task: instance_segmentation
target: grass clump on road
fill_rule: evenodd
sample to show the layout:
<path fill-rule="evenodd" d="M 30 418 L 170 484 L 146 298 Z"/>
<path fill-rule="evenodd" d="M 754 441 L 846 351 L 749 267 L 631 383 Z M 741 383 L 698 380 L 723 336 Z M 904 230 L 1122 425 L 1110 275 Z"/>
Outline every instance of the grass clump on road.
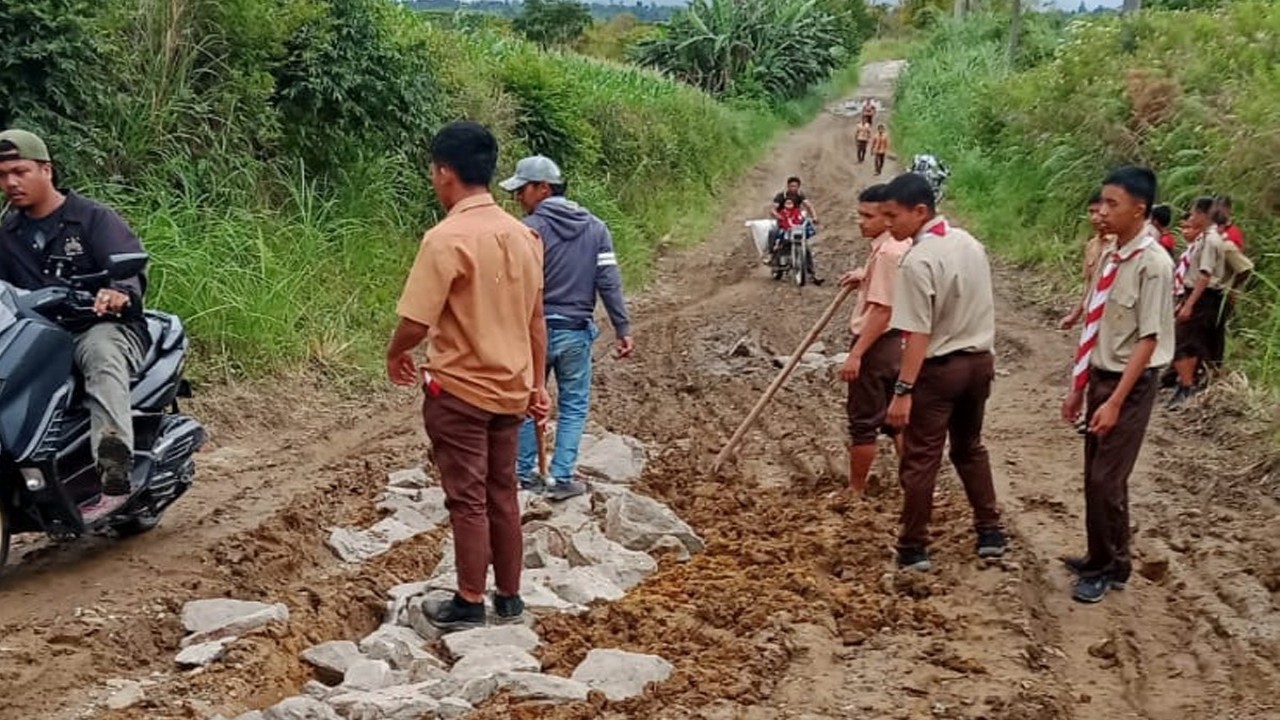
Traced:
<path fill-rule="evenodd" d="M 1107 169 L 1126 163 L 1147 164 L 1159 173 L 1161 201 L 1184 209 L 1193 197 L 1210 192 L 1234 195 L 1237 219 L 1248 237 L 1248 252 L 1258 265 L 1257 279 L 1239 305 L 1232 354 L 1245 361 L 1253 377 L 1273 386 L 1280 384 L 1280 269 L 1280 148 L 1273 129 L 1280 126 L 1280 43 L 1259 41 L 1280 36 L 1280 5 L 1250 0 L 1203 12 L 1146 11 L 1131 17 L 1030 16 L 1016 65 L 1009 60 L 1006 16 L 983 15 L 944 24 L 915 52 L 898 88 L 897 137 L 901 156 L 929 150 L 953 165 L 948 195 L 998 252 L 1018 262 L 1049 265 L 1065 277 L 1074 272 L 1085 228 L 1083 204 Z"/>
<path fill-rule="evenodd" d="M 377 371 L 396 298 L 422 232 L 442 213 L 430 190 L 426 149 L 436 126 L 464 116 L 491 125 L 502 144 L 501 170 L 508 172 L 520 156 L 536 152 L 556 157 L 571 178 L 571 193 L 611 223 L 626 279 L 641 282 L 661 239 L 683 240 L 714 212 L 717 193 L 755 159 L 776 131 L 813 113 L 832 66 L 791 89 L 789 102 L 728 104 L 652 70 L 539 49 L 495 23 L 440 23 L 386 0 L 104 0 L 13 0 L 0 7 L 0 25 L 25 28 L 5 48 L 15 62 L 0 66 L 0 125 L 30 128 L 48 139 L 66 184 L 112 203 L 132 222 L 153 255 L 149 305 L 183 315 L 195 343 L 193 375 L 202 379 L 231 379 L 311 366 L 349 377 Z"/>

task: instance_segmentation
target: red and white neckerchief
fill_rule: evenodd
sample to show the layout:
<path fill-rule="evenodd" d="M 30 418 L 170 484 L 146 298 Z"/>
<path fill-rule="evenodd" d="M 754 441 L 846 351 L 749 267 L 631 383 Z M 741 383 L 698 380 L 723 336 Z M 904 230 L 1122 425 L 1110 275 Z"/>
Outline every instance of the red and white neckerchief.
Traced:
<path fill-rule="evenodd" d="M 1076 354 L 1073 372 L 1073 390 L 1083 390 L 1087 385 L 1091 354 L 1097 343 L 1097 338 L 1106 303 L 1112 286 L 1117 276 L 1120 265 L 1138 255 L 1156 241 L 1148 235 L 1142 235 L 1131 249 L 1122 254 L 1119 250 L 1114 250 L 1107 255 L 1107 261 L 1091 294 L 1088 302 L 1085 322 Z"/>
<path fill-rule="evenodd" d="M 1191 265 L 1193 252 L 1201 240 L 1197 239 L 1189 243 L 1184 251 L 1181 255 L 1175 268 L 1173 279 L 1173 291 L 1175 296 L 1181 296 L 1185 294 L 1186 290 L 1185 281 Z"/>

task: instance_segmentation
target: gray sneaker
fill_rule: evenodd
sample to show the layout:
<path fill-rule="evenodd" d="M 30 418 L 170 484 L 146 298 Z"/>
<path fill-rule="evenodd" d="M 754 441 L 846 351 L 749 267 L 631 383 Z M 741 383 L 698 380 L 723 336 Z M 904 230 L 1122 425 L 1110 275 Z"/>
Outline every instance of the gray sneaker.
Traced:
<path fill-rule="evenodd" d="M 556 480 L 548 484 L 547 491 L 547 498 L 553 501 L 562 501 L 585 494 L 590 490 L 586 483 L 576 480 L 568 479 L 570 480 Z"/>
<path fill-rule="evenodd" d="M 541 494 L 545 492 L 546 488 L 545 484 L 538 478 L 534 476 L 530 476 L 518 475 L 518 486 L 519 490 L 532 492 L 536 494 Z"/>

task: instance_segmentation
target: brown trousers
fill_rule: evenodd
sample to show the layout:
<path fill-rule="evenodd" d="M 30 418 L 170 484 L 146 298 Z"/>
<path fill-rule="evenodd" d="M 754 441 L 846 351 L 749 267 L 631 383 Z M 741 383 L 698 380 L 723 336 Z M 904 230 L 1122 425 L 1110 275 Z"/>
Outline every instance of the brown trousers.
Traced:
<path fill-rule="evenodd" d="M 1158 373 L 1149 369 L 1139 379 L 1121 407 L 1117 424 L 1107 435 L 1099 437 L 1091 433 L 1085 437 L 1085 471 L 1086 527 L 1088 542 L 1086 573 L 1106 573 L 1118 581 L 1127 581 L 1131 571 L 1128 481 L 1141 449 L 1158 390 Z M 1119 382 L 1121 374 L 1091 369 L 1087 394 L 1087 410 L 1089 418 L 1111 396 Z"/>
<path fill-rule="evenodd" d="M 962 482 L 974 515 L 975 529 L 980 532 L 1000 529 L 1000 520 L 989 457 L 981 437 L 986 404 L 994 377 L 994 356 L 990 353 L 950 355 L 926 360 L 917 379 L 909 422 L 904 432 L 905 447 L 898 471 L 904 497 L 899 548 L 904 549 L 923 549 L 929 544 L 928 527 L 931 517 L 936 482 L 946 441 L 950 438 L 950 458 Z"/>
<path fill-rule="evenodd" d="M 459 588 L 463 593 L 481 594 L 485 591 L 487 567 L 493 564 L 498 593 L 508 596 L 518 594 L 523 560 L 523 540 L 517 496 L 516 464 L 519 430 L 524 418 L 512 415 L 497 415 L 475 407 L 442 391 L 435 397 L 428 391 L 423 406 L 424 424 L 432 445 L 434 462 L 440 470 L 455 541 L 455 554 Z"/>

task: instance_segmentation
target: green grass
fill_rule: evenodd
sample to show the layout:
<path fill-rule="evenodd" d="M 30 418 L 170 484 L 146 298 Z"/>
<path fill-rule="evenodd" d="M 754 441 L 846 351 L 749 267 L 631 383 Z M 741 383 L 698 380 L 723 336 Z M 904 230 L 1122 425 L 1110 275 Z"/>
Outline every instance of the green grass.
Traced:
<path fill-rule="evenodd" d="M 862 50 L 862 59 L 863 63 L 906 59 L 914 55 L 920 39 L 912 35 L 908 36 L 878 37 L 871 39 L 864 44 Z"/>
<path fill-rule="evenodd" d="M 1044 268 L 1065 287 L 1073 281 L 1086 228 L 1083 205 L 1109 169 L 1128 163 L 1146 164 L 1158 172 L 1161 200 L 1183 210 L 1197 194 L 1231 193 L 1259 273 L 1239 306 L 1230 349 L 1232 362 L 1264 385 L 1280 387 L 1280 146 L 1274 133 L 1280 122 L 1280 43 L 1257 41 L 1280 35 L 1280 5 L 1245 0 L 1215 12 L 1145 12 L 1133 18 L 1094 18 L 1067 22 L 1056 16 L 1029 16 L 1023 51 L 1016 65 L 1011 65 L 1006 45 L 1007 18 L 980 14 L 960 24 L 947 22 L 917 48 L 899 85 L 895 130 L 903 155 L 929 150 L 952 164 L 948 200 L 998 253 L 1019 264 Z"/>

